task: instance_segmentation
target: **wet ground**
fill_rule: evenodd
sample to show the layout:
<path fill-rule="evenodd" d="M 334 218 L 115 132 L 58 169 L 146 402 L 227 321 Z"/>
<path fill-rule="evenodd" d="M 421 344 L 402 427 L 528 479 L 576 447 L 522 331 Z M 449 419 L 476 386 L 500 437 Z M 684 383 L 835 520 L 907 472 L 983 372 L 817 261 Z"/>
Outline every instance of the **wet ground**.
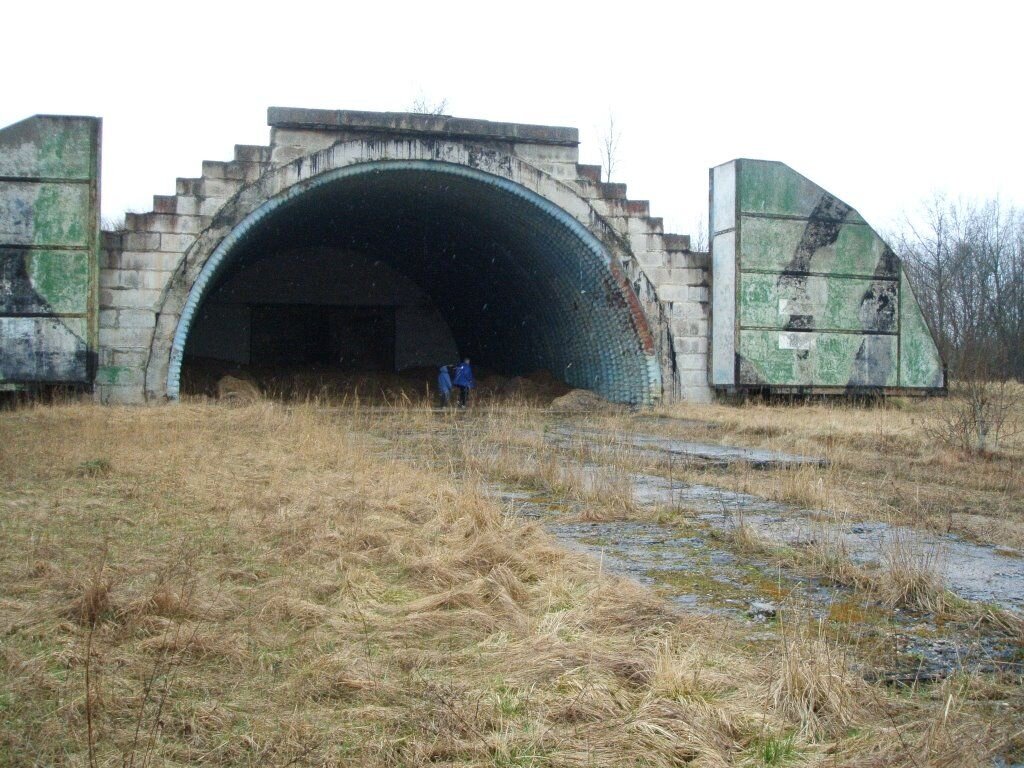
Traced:
<path fill-rule="evenodd" d="M 580 505 L 537 493 L 496 487 L 492 490 L 510 513 L 538 520 L 566 546 L 596 558 L 602 569 L 634 579 L 654 589 L 682 609 L 693 612 L 726 615 L 769 630 L 787 614 L 809 615 L 827 625 L 837 637 L 863 651 L 865 676 L 903 684 L 939 679 L 960 668 L 989 672 L 1014 671 L 1024 659 L 1018 639 L 987 631 L 973 622 L 938 621 L 931 615 L 889 609 L 853 591 L 778 566 L 759 558 L 732 552 L 711 534 L 718 524 L 699 518 L 694 526 L 630 521 L 579 521 Z"/>
<path fill-rule="evenodd" d="M 1021 672 L 1024 655 L 1019 636 L 975 620 L 958 620 L 897 608 L 889 608 L 868 595 L 731 548 L 728 544 L 739 525 L 767 547 L 796 548 L 824 542 L 856 564 L 875 571 L 906 563 L 936 572 L 946 588 L 959 597 L 1024 616 L 1024 557 L 1019 553 L 880 521 L 850 523 L 826 514 L 708 485 L 685 483 L 655 474 L 628 472 L 612 465 L 612 457 L 653 455 L 663 467 L 665 455 L 721 467 L 740 462 L 759 468 L 824 463 L 821 458 L 667 439 L 655 435 L 610 433 L 562 426 L 545 434 L 547 443 L 564 454 L 589 457 L 574 470 L 593 493 L 606 486 L 628 493 L 633 503 L 658 518 L 657 512 L 672 512 L 667 523 L 634 520 L 586 521 L 585 504 L 521 489 L 498 487 L 494 491 L 511 513 L 540 520 L 565 545 L 599 559 L 602 568 L 649 585 L 684 610 L 729 616 L 769 629 L 788 613 L 810 614 L 872 660 L 864 675 L 901 683 L 938 679 L 957 669 Z"/>
<path fill-rule="evenodd" d="M 772 633 L 777 623 L 792 615 L 812 616 L 865 659 L 864 676 L 902 684 L 939 679 L 956 670 L 1001 671 L 1019 675 L 1024 668 L 1020 631 L 971 618 L 958 619 L 884 606 L 866 592 L 844 587 L 800 571 L 798 566 L 780 567 L 780 558 L 753 555 L 733 543 L 739 525 L 766 547 L 795 548 L 824 542 L 861 567 L 878 570 L 890 567 L 894 557 L 938 572 L 946 588 L 963 599 L 991 605 L 1024 619 L 1024 556 L 1018 552 L 880 521 L 850 523 L 819 510 L 809 510 L 709 485 L 688 483 L 658 473 L 627 471 L 622 466 L 643 467 L 670 475 L 673 458 L 691 465 L 725 468 L 738 463 L 762 469 L 778 466 L 822 465 L 823 458 L 669 439 L 655 435 L 585 430 L 564 424 L 544 434 L 553 458 L 592 494 L 626 494 L 639 513 L 624 513 L 622 520 L 588 521 L 586 503 L 526 488 L 495 486 L 491 490 L 510 513 L 539 520 L 566 546 L 595 557 L 606 571 L 637 579 L 686 611 L 726 616 L 750 623 L 754 635 Z M 525 461 L 536 459 L 527 443 L 521 447 Z"/>
<path fill-rule="evenodd" d="M 825 512 L 803 509 L 753 496 L 705 485 L 676 482 L 654 475 L 632 473 L 629 477 L 634 501 L 642 506 L 680 508 L 696 514 L 696 520 L 714 529 L 731 532 L 741 525 L 758 538 L 775 545 L 804 546 L 814 543 L 826 543 L 842 552 L 856 564 L 886 569 L 895 561 L 936 571 L 947 589 L 963 599 L 991 604 L 1024 614 L 1024 556 L 1017 551 L 969 542 L 952 534 L 941 535 L 904 526 L 895 526 L 882 521 L 850 523 L 838 522 Z M 589 464 L 584 471 L 597 475 L 601 469 Z"/>
<path fill-rule="evenodd" d="M 577 442 L 593 446 L 612 446 L 639 450 L 649 456 L 670 456 L 721 468 L 740 462 L 747 464 L 756 469 L 764 469 L 780 466 L 808 465 L 823 466 L 826 462 L 824 458 L 799 455 L 769 450 L 688 441 L 652 435 L 583 429 L 563 425 L 548 433 L 548 438 L 557 445 L 564 446 Z"/>

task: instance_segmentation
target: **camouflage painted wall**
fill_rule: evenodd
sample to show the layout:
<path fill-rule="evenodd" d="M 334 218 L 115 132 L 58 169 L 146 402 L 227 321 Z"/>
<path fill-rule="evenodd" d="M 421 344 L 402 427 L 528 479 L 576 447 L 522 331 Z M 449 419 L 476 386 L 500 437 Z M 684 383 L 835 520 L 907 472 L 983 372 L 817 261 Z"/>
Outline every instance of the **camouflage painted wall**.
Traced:
<path fill-rule="evenodd" d="M 718 388 L 750 388 L 846 390 L 864 388 L 937 389 L 945 386 L 943 364 L 896 255 L 854 209 L 780 162 L 742 159 L 711 169 L 713 297 L 711 382 Z"/>
<path fill-rule="evenodd" d="M 0 130 L 0 387 L 10 388 L 21 383 L 90 383 L 95 373 L 97 341 L 97 304 L 100 119 L 87 117 L 35 116 Z"/>

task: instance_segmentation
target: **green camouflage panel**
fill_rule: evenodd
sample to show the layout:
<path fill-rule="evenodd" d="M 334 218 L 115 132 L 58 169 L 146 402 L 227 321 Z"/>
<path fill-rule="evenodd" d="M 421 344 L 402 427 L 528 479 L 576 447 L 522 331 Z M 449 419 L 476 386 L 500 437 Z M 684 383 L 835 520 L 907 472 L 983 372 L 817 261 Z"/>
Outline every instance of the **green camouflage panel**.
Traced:
<path fill-rule="evenodd" d="M 839 227 L 834 241 L 823 241 L 806 255 L 806 260 L 801 266 L 808 272 L 821 274 L 896 278 L 898 262 L 886 244 L 866 225 L 846 223 Z M 805 238 L 808 225 L 807 220 L 791 220 L 767 218 L 745 215 L 740 218 L 742 235 L 739 267 L 744 270 L 763 270 L 781 273 L 791 268 L 794 257 Z"/>
<path fill-rule="evenodd" d="M 898 307 L 897 282 L 890 280 L 873 280 L 822 275 L 801 276 L 764 273 L 741 273 L 739 307 L 741 328 L 807 330 L 896 332 L 898 325 Z"/>
<path fill-rule="evenodd" d="M 781 163 L 746 159 L 735 161 L 735 193 L 731 198 L 736 204 L 736 339 L 735 385 L 743 386 L 790 388 L 882 388 L 937 389 L 945 386 L 943 363 L 895 253 L 850 206 Z"/>
<path fill-rule="evenodd" d="M 813 382 L 814 387 L 897 387 L 896 336 L 841 333 L 746 330 L 740 336 L 740 383 L 749 386 L 795 382 Z M 764 371 L 770 371 L 777 381 L 765 381 Z"/>
<path fill-rule="evenodd" d="M 37 116 L 0 130 L 0 337 L 0 386 L 37 383 L 90 383 L 96 368 L 100 120 L 86 117 Z"/>
<path fill-rule="evenodd" d="M 921 312 L 908 280 L 904 274 L 901 279 L 901 306 L 905 309 L 901 325 L 900 338 L 901 347 L 900 356 L 900 378 L 901 386 L 931 388 L 945 386 L 944 367 L 938 353 L 930 331 Z"/>

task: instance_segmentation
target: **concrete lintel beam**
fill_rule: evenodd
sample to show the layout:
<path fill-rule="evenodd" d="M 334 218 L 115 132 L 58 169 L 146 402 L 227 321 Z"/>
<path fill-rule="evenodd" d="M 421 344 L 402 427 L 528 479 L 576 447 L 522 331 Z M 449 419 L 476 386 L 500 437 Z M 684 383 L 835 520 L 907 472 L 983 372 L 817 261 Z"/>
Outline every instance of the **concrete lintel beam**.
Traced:
<path fill-rule="evenodd" d="M 270 107 L 268 111 L 268 125 L 274 128 L 347 132 L 363 132 L 454 137 L 465 139 L 509 141 L 566 146 L 577 146 L 580 142 L 577 128 L 511 123 L 402 112 L 378 112 Z"/>
<path fill-rule="evenodd" d="M 685 234 L 665 233 L 665 244 L 666 250 L 675 251 L 690 251 L 691 247 L 691 235 Z"/>

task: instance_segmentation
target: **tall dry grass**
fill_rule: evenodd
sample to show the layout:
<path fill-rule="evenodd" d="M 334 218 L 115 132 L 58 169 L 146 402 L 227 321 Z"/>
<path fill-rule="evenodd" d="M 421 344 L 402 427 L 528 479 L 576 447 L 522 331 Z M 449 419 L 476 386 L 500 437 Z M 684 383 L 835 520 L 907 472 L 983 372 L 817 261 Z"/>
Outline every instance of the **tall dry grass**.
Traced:
<path fill-rule="evenodd" d="M 385 416 L 364 409 L 257 403 L 232 407 L 196 404 L 140 410 L 80 406 L 33 408 L 0 414 L 0 763 L 15 765 L 651 765 L 729 765 L 784 754 L 789 764 L 975 765 L 1012 740 L 1012 717 L 972 704 L 973 690 L 959 691 L 953 707 L 926 691 L 909 699 L 850 677 L 827 640 L 797 628 L 784 638 L 751 641 L 739 624 L 675 614 L 649 592 L 561 549 L 538 527 L 507 517 L 483 494 L 480 475 L 447 458 L 433 433 L 471 427 L 411 406 Z"/>
<path fill-rule="evenodd" d="M 880 519 L 941 532 L 953 532 L 981 542 L 1024 549 L 1024 434 L 1007 435 L 996 451 L 980 454 L 956 449 L 934 438 L 934 424 L 951 405 L 946 400 L 935 398 L 911 398 L 861 405 L 835 401 L 785 405 L 760 403 L 696 405 L 680 403 L 662 407 L 652 412 L 621 416 L 593 416 L 589 425 L 610 431 L 659 435 L 681 439 L 762 448 L 825 458 L 826 466 L 800 465 L 758 469 L 738 463 L 724 469 L 677 460 L 671 469 L 681 481 L 715 485 L 823 512 L 837 519 Z M 1024 398 L 1017 398 L 1012 419 L 1024 424 Z M 669 472 L 667 460 L 662 462 L 661 473 Z"/>

